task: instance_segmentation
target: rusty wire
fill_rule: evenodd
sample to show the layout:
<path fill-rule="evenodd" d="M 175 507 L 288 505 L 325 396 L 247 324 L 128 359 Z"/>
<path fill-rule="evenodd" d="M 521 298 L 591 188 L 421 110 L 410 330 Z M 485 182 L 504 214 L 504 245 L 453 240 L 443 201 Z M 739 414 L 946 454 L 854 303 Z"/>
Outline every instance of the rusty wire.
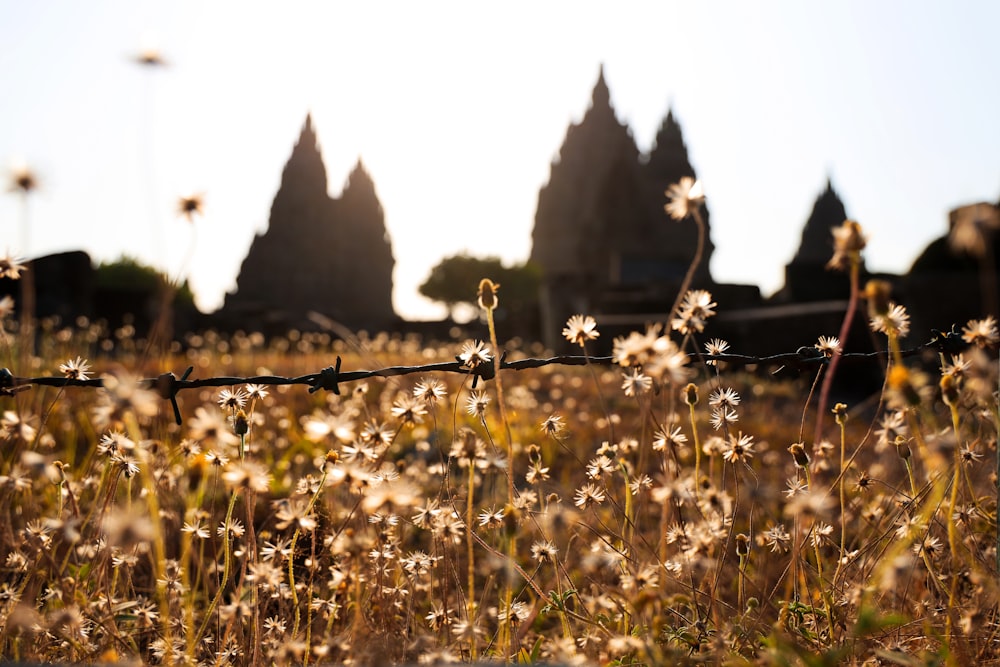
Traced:
<path fill-rule="evenodd" d="M 180 391 L 205 387 L 224 387 L 242 384 L 253 384 L 270 386 L 291 385 L 308 385 L 310 394 L 323 389 L 340 395 L 340 384 L 376 377 L 393 377 L 424 373 L 445 372 L 472 375 L 474 388 L 479 379 L 490 380 L 495 376 L 495 364 L 487 363 L 470 367 L 460 360 L 416 366 L 393 366 L 370 370 L 341 371 L 342 359 L 338 355 L 335 365 L 310 374 L 293 377 L 266 375 L 245 377 L 221 376 L 197 379 L 188 379 L 195 368 L 190 365 L 179 378 L 171 372 L 139 381 L 144 386 L 154 390 L 164 399 L 170 402 L 178 426 L 182 421 L 176 397 Z M 794 352 L 763 356 L 736 354 L 692 354 L 701 363 L 713 362 L 733 365 L 778 367 L 777 372 L 784 368 L 802 370 L 827 364 L 830 359 L 814 346 L 803 346 Z M 14 375 L 8 368 L 0 370 L 0 396 L 11 396 L 34 386 L 99 388 L 105 386 L 102 379 L 78 379 L 59 376 L 27 378 Z M 519 371 L 552 365 L 579 366 L 590 364 L 609 365 L 615 362 L 614 356 L 559 355 L 541 359 L 531 358 L 508 361 L 504 352 L 500 360 L 499 369 Z M 968 346 L 953 328 L 948 332 L 932 331 L 933 335 L 930 341 L 922 345 L 902 351 L 904 357 L 915 356 L 926 350 L 956 353 Z M 867 353 L 841 353 L 842 362 L 888 359 L 886 350 Z"/>

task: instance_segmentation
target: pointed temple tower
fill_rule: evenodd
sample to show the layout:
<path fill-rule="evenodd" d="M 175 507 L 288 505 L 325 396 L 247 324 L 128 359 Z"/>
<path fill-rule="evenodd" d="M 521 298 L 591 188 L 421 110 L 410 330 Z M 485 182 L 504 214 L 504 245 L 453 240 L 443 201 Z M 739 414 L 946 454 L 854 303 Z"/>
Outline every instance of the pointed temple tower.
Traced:
<path fill-rule="evenodd" d="M 327 192 L 327 176 L 311 118 L 307 116 L 298 140 L 283 171 L 281 185 L 273 201 L 267 232 L 256 236 L 241 267 L 236 292 L 228 294 L 221 315 L 234 327 L 275 331 L 291 328 L 316 329 L 308 314 L 314 311 L 352 329 L 380 330 L 396 320 L 391 301 L 394 261 L 381 207 L 373 183 L 360 161 L 351 173 L 340 199 L 332 199 Z"/>
<path fill-rule="evenodd" d="M 670 109 L 658 131 L 654 145 L 642 169 L 655 245 L 658 255 L 670 263 L 670 275 L 682 277 L 689 267 L 697 244 L 697 227 L 689 221 L 677 223 L 665 217 L 663 208 L 666 201 L 665 191 L 670 184 L 677 183 L 684 177 L 697 178 L 689 159 L 681 129 Z M 695 285 L 706 286 L 712 282 L 708 266 L 715 248 L 709 232 L 707 233 L 703 259 L 694 276 Z M 705 231 L 710 232 L 709 212 L 704 208 Z"/>
<path fill-rule="evenodd" d="M 589 314 L 666 312 L 695 253 L 697 231 L 693 222 L 674 223 L 664 212 L 665 189 L 684 175 L 694 176 L 680 130 L 671 112 L 664 121 L 649 159 L 643 161 L 629 129 L 617 120 L 602 68 L 592 94 L 592 103 L 580 122 L 569 127 L 557 160 L 551 166 L 550 181 L 540 190 L 534 228 L 531 260 L 542 268 L 541 318 L 544 341 L 554 348 L 566 319 L 575 312 Z M 709 241 L 694 287 L 704 287 L 711 282 L 708 267 L 712 247 Z"/>
<path fill-rule="evenodd" d="M 771 297 L 771 303 L 797 303 L 846 299 L 850 292 L 849 278 L 846 272 L 830 270 L 825 267 L 833 255 L 833 242 L 832 229 L 841 225 L 848 218 L 844 205 L 828 178 L 826 188 L 817 198 L 802 233 L 801 243 L 795 256 L 785 269 L 785 285 Z"/>

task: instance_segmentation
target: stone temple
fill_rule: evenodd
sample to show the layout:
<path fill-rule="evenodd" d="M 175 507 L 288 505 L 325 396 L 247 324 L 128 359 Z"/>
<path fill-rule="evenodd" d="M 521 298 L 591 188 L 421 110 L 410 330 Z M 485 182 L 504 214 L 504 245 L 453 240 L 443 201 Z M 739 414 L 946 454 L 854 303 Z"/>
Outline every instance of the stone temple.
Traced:
<path fill-rule="evenodd" d="M 641 154 L 628 127 L 618 121 L 602 71 L 592 92 L 592 103 L 580 122 L 569 127 L 558 157 L 551 166 L 550 179 L 539 193 L 530 259 L 542 268 L 541 321 L 546 343 L 553 348 L 561 344 L 557 337 L 568 317 L 575 313 L 601 315 L 600 322 L 624 321 L 641 313 L 667 313 L 695 253 L 698 229 L 692 219 L 676 223 L 664 213 L 665 189 L 685 176 L 696 177 L 678 124 L 671 111 L 663 121 L 649 155 Z M 708 269 L 714 246 L 707 232 L 704 253 L 691 287 L 717 289 Z M 759 299 L 759 291 L 752 287 L 746 296 L 752 302 Z M 703 216 L 708 227 L 707 209 Z"/>
<path fill-rule="evenodd" d="M 392 305 L 392 275 L 395 262 L 384 222 L 384 215 L 372 180 L 359 159 L 338 199 L 329 196 L 327 175 L 311 119 L 308 115 L 282 175 L 281 185 L 273 201 L 267 231 L 255 237 L 239 273 L 236 291 L 228 294 L 219 316 L 229 328 L 281 333 L 291 328 L 317 330 L 317 319 L 327 318 L 353 331 L 360 330 L 379 331 L 392 327 L 398 320 Z"/>

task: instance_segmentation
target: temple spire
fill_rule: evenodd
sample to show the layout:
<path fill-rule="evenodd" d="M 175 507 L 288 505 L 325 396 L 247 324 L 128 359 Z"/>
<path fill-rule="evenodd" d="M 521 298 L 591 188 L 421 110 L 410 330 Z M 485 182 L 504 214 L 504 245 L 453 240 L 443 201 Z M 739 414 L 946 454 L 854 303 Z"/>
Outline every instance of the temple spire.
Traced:
<path fill-rule="evenodd" d="M 825 267 L 832 254 L 832 229 L 842 224 L 848 216 L 844 204 L 832 186 L 832 180 L 828 175 L 825 190 L 817 197 L 810 215 L 804 227 L 799 248 L 792 262 L 798 264 L 811 264 Z"/>
<path fill-rule="evenodd" d="M 592 93 L 592 109 L 606 108 L 611 109 L 610 96 L 610 92 L 604 76 L 603 63 L 601 63 L 599 71 L 599 76 Z"/>
<path fill-rule="evenodd" d="M 288 161 L 285 166 L 282 175 L 282 188 L 289 188 L 302 192 L 315 192 L 325 194 L 327 190 L 327 175 L 319 144 L 310 113 L 306 117 L 299 135 Z"/>
<path fill-rule="evenodd" d="M 695 172 L 689 160 L 688 151 L 683 138 L 682 130 L 671 109 L 668 109 L 667 115 L 663 120 L 657 133 L 654 144 L 646 161 L 648 173 L 664 188 L 669 184 L 679 182 L 683 176 L 695 177 Z"/>

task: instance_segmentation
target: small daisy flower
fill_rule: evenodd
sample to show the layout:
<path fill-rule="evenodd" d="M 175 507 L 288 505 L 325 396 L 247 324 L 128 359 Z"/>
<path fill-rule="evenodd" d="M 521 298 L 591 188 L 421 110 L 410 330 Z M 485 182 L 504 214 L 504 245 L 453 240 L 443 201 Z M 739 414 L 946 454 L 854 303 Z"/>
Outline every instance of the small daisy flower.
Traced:
<path fill-rule="evenodd" d="M 825 357 L 830 358 L 837 354 L 841 353 L 842 349 L 839 338 L 835 337 L 820 336 L 818 342 L 814 347 L 821 352 L 822 352 Z"/>
<path fill-rule="evenodd" d="M 247 399 L 247 394 L 241 389 L 232 390 L 228 389 L 223 389 L 219 395 L 218 402 L 221 407 L 228 410 L 236 410 L 244 407 Z"/>
<path fill-rule="evenodd" d="M 540 428 L 545 434 L 554 437 L 562 433 L 565 429 L 564 421 L 562 416 L 553 414 L 548 417 L 541 423 Z"/>
<path fill-rule="evenodd" d="M 18 259 L 9 253 L 0 258 L 0 279 L 5 278 L 9 278 L 13 280 L 18 280 L 27 267 Z"/>
<path fill-rule="evenodd" d="M 687 442 L 687 437 L 681 431 L 680 427 L 676 427 L 671 430 L 658 430 L 654 435 L 652 446 L 653 451 L 661 451 L 665 450 L 668 444 L 675 448 L 682 446 Z"/>
<path fill-rule="evenodd" d="M 88 371 L 91 369 L 88 361 L 78 356 L 75 360 L 70 360 L 59 366 L 59 370 L 67 379 L 81 380 L 85 380 L 89 379 Z"/>
<path fill-rule="evenodd" d="M 698 210 L 705 198 L 702 186 L 700 182 L 689 176 L 681 177 L 680 183 L 670 185 L 665 193 L 669 201 L 664 207 L 667 214 L 676 221 L 684 220 Z"/>
<path fill-rule="evenodd" d="M 963 340 L 968 343 L 976 345 L 980 347 L 992 347 L 997 345 L 1000 340 L 1000 335 L 998 332 L 997 323 L 993 316 L 989 316 L 981 320 L 970 320 L 963 329 Z"/>
<path fill-rule="evenodd" d="M 504 517 L 504 510 L 502 509 L 491 508 L 480 512 L 478 516 L 478 520 L 480 527 L 484 527 L 492 529 L 498 528 L 502 525 Z"/>
<path fill-rule="evenodd" d="M 714 338 L 705 344 L 705 348 L 708 355 L 715 356 L 724 355 L 730 347 L 729 343 L 723 339 Z M 714 367 L 718 362 L 715 360 L 709 360 L 705 363 Z"/>
<path fill-rule="evenodd" d="M 691 290 L 686 293 L 678 311 L 678 316 L 671 321 L 671 328 L 685 335 L 692 333 L 699 333 L 703 331 L 707 319 L 715 314 L 714 309 L 717 304 L 713 302 L 711 293 L 705 290 Z"/>
<path fill-rule="evenodd" d="M 576 490 L 574 504 L 583 509 L 587 509 L 589 506 L 602 504 L 606 498 L 606 494 L 601 488 L 594 484 L 589 483 Z"/>
<path fill-rule="evenodd" d="M 632 368 L 630 373 L 623 375 L 623 379 L 622 388 L 626 396 L 631 397 L 641 395 L 649 391 L 652 385 L 652 378 L 646 375 L 638 368 Z"/>
<path fill-rule="evenodd" d="M 269 392 L 265 386 L 260 384 L 248 384 L 244 387 L 247 398 L 254 401 L 266 398 L 269 394 Z"/>
<path fill-rule="evenodd" d="M 775 553 L 787 551 L 791 539 L 790 535 L 781 523 L 763 532 L 759 537 L 758 540 L 765 545 L 769 547 L 772 553 Z"/>
<path fill-rule="evenodd" d="M 724 406 L 728 408 L 734 408 L 739 405 L 741 399 L 737 391 L 729 387 L 714 390 L 710 395 L 709 400 L 709 406 L 718 407 Z"/>
<path fill-rule="evenodd" d="M 187 219 L 187 221 L 193 223 L 195 218 L 203 214 L 204 200 L 204 194 L 196 193 L 182 196 L 178 198 L 177 207 L 178 214 Z"/>
<path fill-rule="evenodd" d="M 597 324 L 593 316 L 577 314 L 569 318 L 562 334 L 569 342 L 580 345 L 582 348 L 587 341 L 596 339 L 600 335 L 597 329 Z"/>
<path fill-rule="evenodd" d="M 464 344 L 461 353 L 457 356 L 465 369 L 474 369 L 481 365 L 486 364 L 492 361 L 492 357 L 489 346 L 481 341 L 469 341 Z"/>
<path fill-rule="evenodd" d="M 832 229 L 834 239 L 834 254 L 827 265 L 830 269 L 845 270 L 850 266 L 852 261 L 858 261 L 862 250 L 866 247 L 867 239 L 863 233 L 860 224 L 852 220 L 845 220 L 841 226 Z"/>
<path fill-rule="evenodd" d="M 413 390 L 414 397 L 426 403 L 435 403 L 447 396 L 447 390 L 441 382 L 435 379 L 426 378 L 417 383 Z"/>
<path fill-rule="evenodd" d="M 587 467 L 587 475 L 590 479 L 597 480 L 606 474 L 612 474 L 616 470 L 616 466 L 613 460 L 603 454 L 591 460 Z"/>
<path fill-rule="evenodd" d="M 712 414 L 710 422 L 714 430 L 720 430 L 725 426 L 738 422 L 739 418 L 737 413 L 733 410 L 724 406 L 720 406 L 712 410 Z"/>
<path fill-rule="evenodd" d="M 754 453 L 753 450 L 754 444 L 752 436 L 741 434 L 731 437 L 727 447 L 722 454 L 724 460 L 730 463 L 744 462 L 747 463 Z"/>
<path fill-rule="evenodd" d="M 870 326 L 873 331 L 888 334 L 892 332 L 899 337 L 905 337 L 909 332 L 909 315 L 903 306 L 896 304 L 890 304 L 888 312 L 884 314 L 877 315 L 871 319 Z"/>
<path fill-rule="evenodd" d="M 486 407 L 491 400 L 484 390 L 473 390 L 467 399 L 467 412 L 471 415 L 480 418 L 484 417 Z"/>
<path fill-rule="evenodd" d="M 423 423 L 423 417 L 428 413 L 424 402 L 410 395 L 402 395 L 396 399 L 391 409 L 391 413 L 393 417 L 398 419 L 405 425 L 413 425 Z"/>
<path fill-rule="evenodd" d="M 532 559 L 539 563 L 544 562 L 554 563 L 559 552 L 552 542 L 546 540 L 535 542 L 531 547 L 531 555 Z"/>

